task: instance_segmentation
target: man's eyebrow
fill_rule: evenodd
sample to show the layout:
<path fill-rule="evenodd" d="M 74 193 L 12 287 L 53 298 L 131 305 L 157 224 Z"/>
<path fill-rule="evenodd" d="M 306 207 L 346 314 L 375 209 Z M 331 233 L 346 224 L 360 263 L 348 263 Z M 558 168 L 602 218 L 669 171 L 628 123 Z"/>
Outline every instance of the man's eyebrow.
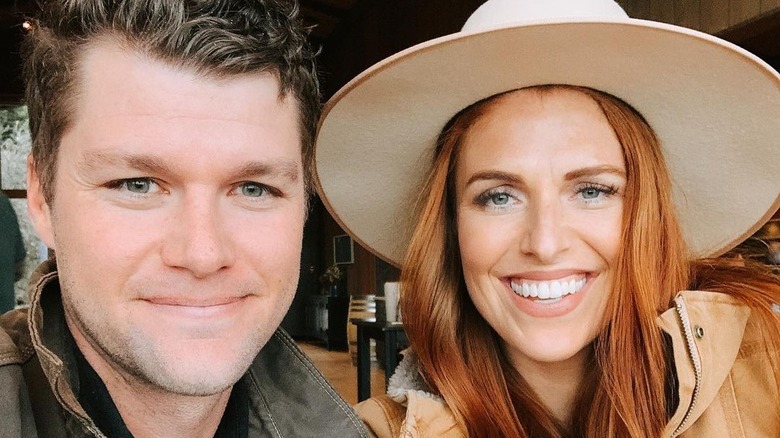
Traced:
<path fill-rule="evenodd" d="M 83 154 L 79 167 L 85 170 L 97 170 L 106 166 L 125 166 L 139 171 L 143 173 L 158 174 L 171 174 L 175 172 L 177 167 L 175 164 L 171 164 L 156 156 L 150 155 L 141 155 L 109 152 L 105 151 L 91 151 Z"/>
<path fill-rule="evenodd" d="M 245 179 L 251 179 L 260 176 L 280 176 L 292 182 L 297 182 L 301 177 L 301 166 L 296 161 L 281 161 L 267 162 L 254 161 L 248 163 L 243 166 L 234 174 L 233 178 L 238 180 Z"/>
<path fill-rule="evenodd" d="M 169 175 L 176 174 L 180 166 L 175 163 L 170 163 L 158 156 L 142 154 L 141 155 L 109 152 L 103 151 L 91 151 L 83 154 L 79 167 L 85 170 L 97 170 L 109 166 L 122 166 L 136 170 L 144 174 L 161 175 Z M 236 180 L 249 179 L 265 176 L 279 176 L 295 183 L 301 179 L 301 167 L 299 162 L 280 160 L 267 162 L 259 161 L 252 161 L 245 164 L 232 174 L 231 178 Z"/>
<path fill-rule="evenodd" d="M 626 179 L 626 172 L 622 168 L 611 165 L 600 165 L 598 166 L 588 167 L 574 170 L 569 172 L 565 175 L 565 180 L 569 181 L 585 177 L 595 176 L 602 174 L 613 174 Z"/>

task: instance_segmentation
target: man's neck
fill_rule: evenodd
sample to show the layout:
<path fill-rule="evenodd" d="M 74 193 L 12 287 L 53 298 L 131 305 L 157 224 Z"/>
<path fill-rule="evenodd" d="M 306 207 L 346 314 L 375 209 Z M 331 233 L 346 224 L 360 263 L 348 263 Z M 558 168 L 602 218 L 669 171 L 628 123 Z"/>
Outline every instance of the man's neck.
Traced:
<path fill-rule="evenodd" d="M 218 395 L 196 397 L 165 393 L 158 391 L 139 390 L 125 381 L 116 379 L 107 379 L 101 376 L 129 431 L 137 438 L 152 437 L 213 437 L 221 420 L 230 396 L 230 388 Z"/>
<path fill-rule="evenodd" d="M 76 341 L 77 346 L 90 366 L 105 386 L 128 431 L 135 437 L 139 438 L 164 436 L 169 437 L 213 437 L 219 425 L 231 394 L 231 387 L 218 394 L 206 396 L 190 396 L 172 393 L 156 387 L 125 373 L 120 373 L 88 345 L 82 347 L 82 342 Z"/>

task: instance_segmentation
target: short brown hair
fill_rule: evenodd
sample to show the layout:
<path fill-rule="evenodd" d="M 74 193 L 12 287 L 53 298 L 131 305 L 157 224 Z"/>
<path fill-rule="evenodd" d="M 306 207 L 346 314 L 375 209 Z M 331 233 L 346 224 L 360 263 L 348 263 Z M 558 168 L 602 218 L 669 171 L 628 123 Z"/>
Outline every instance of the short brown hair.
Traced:
<path fill-rule="evenodd" d="M 33 158 L 46 201 L 52 203 L 57 154 L 62 135 L 72 122 L 74 91 L 78 80 L 77 67 L 79 56 L 84 47 L 99 38 L 110 36 L 164 62 L 190 69 L 200 74 L 219 77 L 258 72 L 270 72 L 278 75 L 282 96 L 292 95 L 298 104 L 304 169 L 307 190 L 310 185 L 312 151 L 321 104 L 313 52 L 307 42 L 307 32 L 299 22 L 297 0 L 55 0 L 47 2 L 41 15 L 36 19 L 23 47 L 27 102 L 29 111 Z"/>

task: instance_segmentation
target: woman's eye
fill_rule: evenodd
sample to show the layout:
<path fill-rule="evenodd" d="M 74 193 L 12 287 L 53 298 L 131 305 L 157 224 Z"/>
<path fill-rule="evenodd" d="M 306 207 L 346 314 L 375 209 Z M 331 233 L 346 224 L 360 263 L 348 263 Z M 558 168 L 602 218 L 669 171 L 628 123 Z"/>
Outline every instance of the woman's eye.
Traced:
<path fill-rule="evenodd" d="M 598 197 L 601 193 L 604 193 L 600 189 L 593 187 L 583 189 L 582 194 L 585 199 L 594 199 Z"/>
<path fill-rule="evenodd" d="M 249 197 L 260 197 L 264 195 L 269 190 L 264 186 L 257 183 L 243 183 L 240 187 L 240 191 L 241 195 Z"/>
<path fill-rule="evenodd" d="M 506 205 L 510 200 L 510 196 L 506 193 L 494 193 L 496 194 L 491 194 L 489 198 L 493 205 Z"/>
<path fill-rule="evenodd" d="M 514 193 L 510 188 L 502 187 L 498 187 L 482 193 L 475 200 L 476 204 L 488 209 L 501 209 L 508 208 L 518 202 L 519 193 Z"/>
<path fill-rule="evenodd" d="M 598 185 L 590 184 L 580 188 L 577 192 L 585 202 L 596 202 L 606 198 L 617 193 L 617 188 L 610 186 L 604 186 Z"/>

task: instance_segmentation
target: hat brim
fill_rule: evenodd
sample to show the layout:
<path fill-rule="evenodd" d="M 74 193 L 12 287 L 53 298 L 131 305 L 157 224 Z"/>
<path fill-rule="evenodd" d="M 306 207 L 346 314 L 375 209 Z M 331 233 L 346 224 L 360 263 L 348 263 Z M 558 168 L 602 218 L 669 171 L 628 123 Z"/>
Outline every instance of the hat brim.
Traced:
<path fill-rule="evenodd" d="M 780 161 L 780 75 L 756 56 L 734 45 L 701 32 L 655 22 L 634 19 L 612 22 L 594 21 L 528 24 L 469 34 L 458 33 L 419 44 L 372 66 L 340 90 L 326 105 L 320 124 L 315 155 L 317 190 L 334 218 L 362 245 L 392 264 L 401 265 L 414 224 L 415 206 L 431 166 L 435 141 L 444 125 L 458 111 L 479 100 L 509 90 L 544 84 L 565 84 L 591 87 L 621 98 L 643 114 L 660 139 L 672 177 L 676 207 L 692 257 L 715 256 L 727 251 L 758 229 L 780 207 L 780 180 L 777 166 Z"/>

